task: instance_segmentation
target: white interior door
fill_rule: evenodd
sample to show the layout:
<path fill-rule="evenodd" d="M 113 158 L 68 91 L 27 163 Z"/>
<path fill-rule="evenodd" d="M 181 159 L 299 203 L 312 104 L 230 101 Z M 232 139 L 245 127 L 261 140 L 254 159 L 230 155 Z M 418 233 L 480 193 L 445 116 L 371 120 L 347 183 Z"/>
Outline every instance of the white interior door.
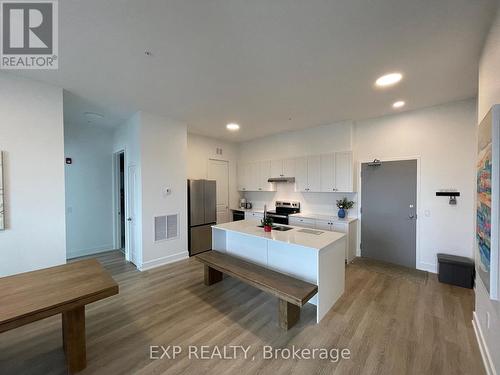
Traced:
<path fill-rule="evenodd" d="M 136 265 L 139 260 L 137 252 L 139 248 L 137 245 L 137 238 L 136 234 L 137 222 L 138 219 L 136 203 L 137 187 L 137 168 L 134 164 L 128 167 L 127 194 L 127 229 L 126 246 L 127 250 L 126 252 L 130 261 Z"/>
<path fill-rule="evenodd" d="M 208 171 L 208 180 L 216 180 L 216 190 L 217 212 L 217 224 L 229 222 L 229 179 L 228 162 L 220 160 L 209 160 Z"/>

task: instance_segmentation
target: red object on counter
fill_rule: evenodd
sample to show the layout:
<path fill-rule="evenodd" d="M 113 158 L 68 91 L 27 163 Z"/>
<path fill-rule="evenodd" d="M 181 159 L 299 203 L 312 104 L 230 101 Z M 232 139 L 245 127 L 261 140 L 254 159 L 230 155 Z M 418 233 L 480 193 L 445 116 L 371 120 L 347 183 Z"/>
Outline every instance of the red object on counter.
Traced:
<path fill-rule="evenodd" d="M 265 225 L 267 226 L 264 226 L 264 231 L 267 232 L 271 232 L 272 228 L 273 227 L 269 225 Z"/>

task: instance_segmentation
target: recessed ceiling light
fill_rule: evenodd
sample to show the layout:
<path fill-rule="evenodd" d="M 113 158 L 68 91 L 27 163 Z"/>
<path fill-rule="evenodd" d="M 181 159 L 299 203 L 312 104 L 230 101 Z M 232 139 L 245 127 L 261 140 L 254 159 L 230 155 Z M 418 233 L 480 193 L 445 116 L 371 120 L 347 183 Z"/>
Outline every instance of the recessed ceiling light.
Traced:
<path fill-rule="evenodd" d="M 238 124 L 234 123 L 230 123 L 226 125 L 226 128 L 231 131 L 235 131 L 240 129 L 240 126 Z"/>
<path fill-rule="evenodd" d="M 153 54 L 150 50 L 146 50 L 144 53 L 146 56 L 151 57 L 153 56 Z"/>
<path fill-rule="evenodd" d="M 387 74 L 380 77 L 376 80 L 375 85 L 379 87 L 385 87 L 393 85 L 399 82 L 402 78 L 402 74 L 400 73 L 389 73 L 391 74 Z"/>
<path fill-rule="evenodd" d="M 392 106 L 394 107 L 392 108 L 400 108 L 404 106 L 405 106 L 405 101 L 397 101 L 395 102 L 394 102 Z"/>

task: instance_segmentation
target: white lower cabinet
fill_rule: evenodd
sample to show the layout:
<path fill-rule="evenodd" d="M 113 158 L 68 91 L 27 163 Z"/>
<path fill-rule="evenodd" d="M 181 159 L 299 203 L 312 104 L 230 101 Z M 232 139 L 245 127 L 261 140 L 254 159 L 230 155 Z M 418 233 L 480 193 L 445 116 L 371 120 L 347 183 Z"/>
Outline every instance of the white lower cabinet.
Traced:
<path fill-rule="evenodd" d="M 263 218 L 263 213 L 257 212 L 253 212 L 247 211 L 249 212 L 245 212 L 245 220 L 253 220 L 258 221 L 260 222 Z"/>
<path fill-rule="evenodd" d="M 348 244 L 345 258 L 347 262 L 351 262 L 356 257 L 357 227 L 357 220 L 349 222 L 340 222 L 336 220 L 329 220 L 295 217 L 289 217 L 289 224 L 295 226 L 318 229 L 318 230 L 322 230 L 338 232 L 347 234 Z"/>
<path fill-rule="evenodd" d="M 317 229 L 329 231 L 333 231 L 332 227 L 331 222 L 322 220 L 315 220 L 315 229 Z"/>
<path fill-rule="evenodd" d="M 315 220 L 313 219 L 304 218 L 296 217 L 289 217 L 289 225 L 302 227 L 315 229 L 316 225 Z"/>

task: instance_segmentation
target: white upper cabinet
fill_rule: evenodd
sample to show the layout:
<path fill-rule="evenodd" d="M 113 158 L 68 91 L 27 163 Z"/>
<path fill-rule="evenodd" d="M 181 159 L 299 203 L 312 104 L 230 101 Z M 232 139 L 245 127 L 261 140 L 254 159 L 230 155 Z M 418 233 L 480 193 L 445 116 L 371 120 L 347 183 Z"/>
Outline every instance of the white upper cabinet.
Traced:
<path fill-rule="evenodd" d="M 295 177 L 296 185 L 296 191 L 301 192 L 353 192 L 353 163 L 352 152 L 340 152 L 318 155 L 313 155 L 291 159 L 272 160 L 251 162 L 242 162 L 238 163 L 238 191 L 276 191 L 276 184 L 267 182 L 269 178 L 290 177 Z"/>
<path fill-rule="evenodd" d="M 308 185 L 307 192 L 320 192 L 321 186 L 321 162 L 320 164 L 321 159 L 319 155 L 312 156 L 307 156 L 307 175 Z"/>
<path fill-rule="evenodd" d="M 319 155 L 304 157 L 295 159 L 295 171 L 296 187 L 296 191 L 303 192 L 319 192 L 321 187 L 321 159 Z"/>
<path fill-rule="evenodd" d="M 252 191 L 257 191 L 259 187 L 260 185 L 261 187 L 260 172 L 260 163 L 258 162 L 252 162 L 250 163 L 249 164 L 249 190 Z"/>
<path fill-rule="evenodd" d="M 295 177 L 295 159 L 284 159 L 282 160 L 272 160 L 270 168 L 271 170 L 271 177 Z"/>
<path fill-rule="evenodd" d="M 295 159 L 286 159 L 282 161 L 283 169 L 283 173 L 284 177 L 295 177 Z"/>
<path fill-rule="evenodd" d="M 271 161 L 262 161 L 260 162 L 259 163 L 259 184 L 257 187 L 257 191 L 275 191 L 275 186 L 273 183 L 269 183 L 268 180 L 270 177 L 274 177 L 271 172 L 272 165 Z"/>
<path fill-rule="evenodd" d="M 240 162 L 237 167 L 238 183 L 238 191 L 275 191 L 275 185 L 267 181 L 271 176 L 271 161 L 258 161 L 256 162 Z"/>
<path fill-rule="evenodd" d="M 335 185 L 336 191 L 343 192 L 353 192 L 353 161 L 352 152 L 336 152 L 335 155 Z"/>
<path fill-rule="evenodd" d="M 308 187 L 307 158 L 308 157 L 303 157 L 295 159 L 295 175 L 296 187 L 296 191 L 303 192 L 307 192 Z"/>
<path fill-rule="evenodd" d="M 320 166 L 321 164 L 321 192 L 332 192 L 336 191 L 335 188 L 335 154 L 325 154 L 321 155 Z"/>
<path fill-rule="evenodd" d="M 238 190 L 241 191 L 245 191 L 249 190 L 248 181 L 248 165 L 249 163 L 238 162 L 237 167 Z"/>
<path fill-rule="evenodd" d="M 283 166 L 283 160 L 274 160 L 270 162 L 271 164 L 271 168 L 270 166 L 271 172 L 271 177 L 284 177 Z"/>

